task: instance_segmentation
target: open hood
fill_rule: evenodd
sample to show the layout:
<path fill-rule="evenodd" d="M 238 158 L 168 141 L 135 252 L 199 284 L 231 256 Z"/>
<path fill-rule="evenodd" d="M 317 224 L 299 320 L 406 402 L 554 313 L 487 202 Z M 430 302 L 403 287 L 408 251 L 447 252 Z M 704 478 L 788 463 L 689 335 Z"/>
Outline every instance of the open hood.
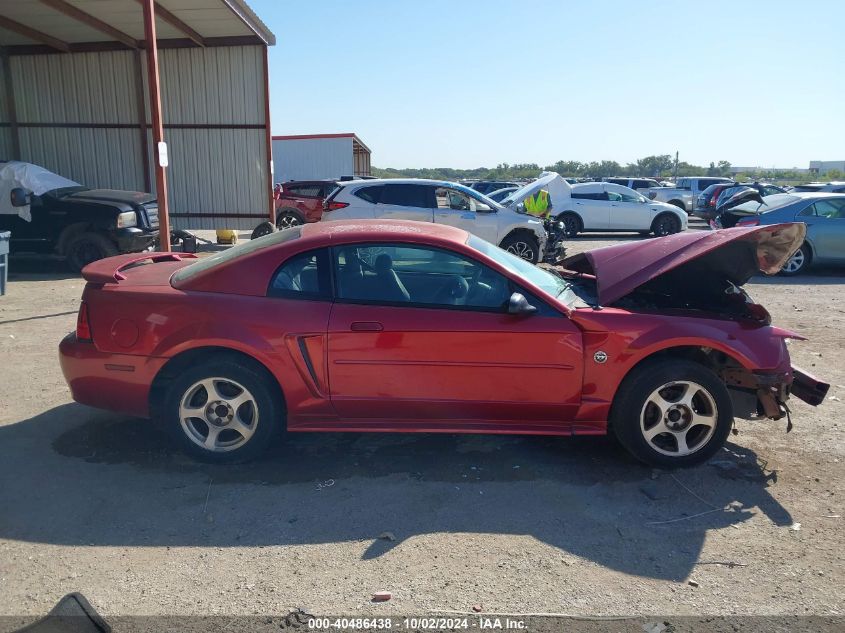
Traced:
<path fill-rule="evenodd" d="M 538 179 L 524 186 L 513 192 L 501 201 L 502 205 L 514 209 L 518 204 L 522 203 L 529 197 L 544 189 L 548 191 L 553 205 L 558 204 L 558 201 L 571 197 L 572 187 L 557 172 L 542 172 Z"/>
<path fill-rule="evenodd" d="M 807 226 L 801 222 L 776 225 L 734 228 L 715 231 L 693 230 L 653 239 L 643 240 L 596 249 L 567 258 L 560 265 L 567 270 L 594 275 L 596 279 L 598 304 L 608 306 L 647 283 L 663 282 L 667 290 L 695 287 L 709 287 L 726 280 L 738 286 L 744 285 L 755 273 L 776 274 L 804 241 Z"/>

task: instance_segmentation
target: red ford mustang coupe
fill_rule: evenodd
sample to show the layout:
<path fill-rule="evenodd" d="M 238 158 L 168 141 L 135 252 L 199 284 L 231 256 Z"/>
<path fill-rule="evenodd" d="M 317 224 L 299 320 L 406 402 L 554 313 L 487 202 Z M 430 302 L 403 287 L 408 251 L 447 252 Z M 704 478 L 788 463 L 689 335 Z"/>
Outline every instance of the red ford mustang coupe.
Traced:
<path fill-rule="evenodd" d="M 725 442 L 735 417 L 780 419 L 790 394 L 818 406 L 829 386 L 791 365 L 785 339 L 802 337 L 770 325 L 770 316 L 739 287 L 757 272 L 775 273 L 804 240 L 804 224 L 689 232 L 600 249 L 569 258 L 560 273 L 539 268 L 453 226 L 401 221 L 340 221 L 289 228 L 202 259 L 176 254 L 131 254 L 98 261 L 84 268 L 85 287 L 76 328 L 60 344 L 61 366 L 76 402 L 163 421 L 188 452 L 199 458 L 223 463 L 255 457 L 281 431 L 364 431 L 614 435 L 638 459 L 659 467 L 689 466 L 706 460 Z"/>

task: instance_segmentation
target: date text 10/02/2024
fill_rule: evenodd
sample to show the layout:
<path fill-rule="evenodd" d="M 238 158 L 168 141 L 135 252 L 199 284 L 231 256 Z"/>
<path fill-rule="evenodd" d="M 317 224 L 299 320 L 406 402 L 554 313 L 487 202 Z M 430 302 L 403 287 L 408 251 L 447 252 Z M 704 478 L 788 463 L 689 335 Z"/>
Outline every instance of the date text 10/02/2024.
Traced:
<path fill-rule="evenodd" d="M 308 628 L 312 630 L 391 630 L 395 627 L 400 630 L 485 630 L 523 630 L 527 627 L 524 621 L 507 617 L 480 616 L 475 618 L 459 617 L 411 617 L 399 619 L 387 618 L 312 618 L 308 620 Z"/>

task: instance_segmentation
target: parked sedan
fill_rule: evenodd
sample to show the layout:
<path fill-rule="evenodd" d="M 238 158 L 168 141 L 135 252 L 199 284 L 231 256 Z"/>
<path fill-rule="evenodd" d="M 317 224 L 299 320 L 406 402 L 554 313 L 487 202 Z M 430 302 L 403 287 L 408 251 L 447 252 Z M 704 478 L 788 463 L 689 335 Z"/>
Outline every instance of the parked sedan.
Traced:
<path fill-rule="evenodd" d="M 765 206 L 752 202 L 735 207 L 728 212 L 738 217 L 737 226 L 752 226 L 777 224 L 785 222 L 802 222 L 807 225 L 806 238 L 781 270 L 783 275 L 794 275 L 805 272 L 812 264 L 845 264 L 845 194 L 797 192 L 796 193 L 776 195 L 765 198 Z"/>
<path fill-rule="evenodd" d="M 641 194 L 627 187 L 604 182 L 573 184 L 570 199 L 557 199 L 553 197 L 554 213 L 557 219 L 563 223 L 567 237 L 575 237 L 578 233 L 588 231 L 610 231 L 652 233 L 658 237 L 686 230 L 688 223 L 687 214 L 682 210 L 670 204 L 650 200 Z"/>
<path fill-rule="evenodd" d="M 124 255 L 92 264 L 83 271 L 86 282 L 76 328 L 59 346 L 62 369 L 75 401 L 126 414 L 156 418 L 194 457 L 220 463 L 256 457 L 280 431 L 359 431 L 599 435 L 611 431 L 636 458 L 658 467 L 692 466 L 709 458 L 725 443 L 736 417 L 785 418 L 790 394 L 816 405 L 824 400 L 828 386 L 791 365 L 785 339 L 802 337 L 770 325 L 770 315 L 738 287 L 760 270 L 775 273 L 805 237 L 803 224 L 678 234 L 653 242 L 637 241 L 580 254 L 564 262 L 566 275 L 545 271 L 458 228 L 428 223 L 381 220 L 307 224 L 279 231 L 197 261 L 175 254 Z"/>

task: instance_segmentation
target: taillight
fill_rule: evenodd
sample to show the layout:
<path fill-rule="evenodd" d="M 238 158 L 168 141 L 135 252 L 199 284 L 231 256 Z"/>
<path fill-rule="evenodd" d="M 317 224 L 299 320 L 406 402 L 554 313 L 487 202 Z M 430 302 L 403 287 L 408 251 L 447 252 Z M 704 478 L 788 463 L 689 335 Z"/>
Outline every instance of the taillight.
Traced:
<path fill-rule="evenodd" d="M 76 336 L 77 340 L 90 342 L 92 339 L 89 321 L 88 305 L 83 301 L 80 306 L 78 314 L 76 330 Z"/>
<path fill-rule="evenodd" d="M 325 201 L 323 207 L 324 211 L 331 211 L 341 209 L 349 206 L 348 203 L 332 201 Z"/>
<path fill-rule="evenodd" d="M 736 226 L 746 227 L 757 226 L 761 224 L 759 218 L 746 218 L 738 221 Z"/>

